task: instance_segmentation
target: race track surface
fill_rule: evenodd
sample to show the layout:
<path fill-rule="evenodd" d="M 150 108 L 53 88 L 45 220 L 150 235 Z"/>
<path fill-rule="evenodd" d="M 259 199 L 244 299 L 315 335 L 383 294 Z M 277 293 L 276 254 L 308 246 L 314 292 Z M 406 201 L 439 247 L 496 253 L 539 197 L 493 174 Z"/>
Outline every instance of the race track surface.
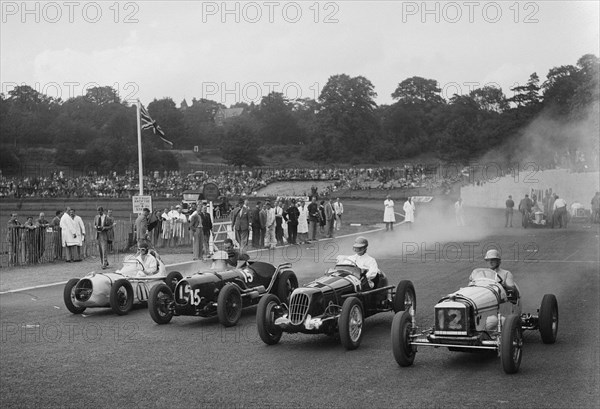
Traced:
<path fill-rule="evenodd" d="M 347 352 L 336 339 L 322 335 L 284 334 L 279 344 L 267 347 L 260 339 L 256 331 L 255 307 L 245 310 L 237 327 L 223 328 L 217 320 L 175 316 L 170 324 L 159 326 L 152 321 L 146 308 L 137 308 L 125 317 L 114 316 L 109 309 L 89 309 L 82 315 L 71 315 L 62 304 L 62 285 L 0 295 L 1 352 L 0 389 L 2 407 L 103 408 L 139 407 L 150 408 L 182 407 L 207 408 L 363 408 L 367 407 L 434 408 L 597 408 L 599 401 L 599 294 L 598 227 L 573 224 L 563 230 L 490 227 L 443 228 L 435 224 L 409 230 L 406 225 L 397 226 L 394 232 L 369 233 L 370 251 L 395 286 L 402 278 L 413 281 L 417 294 L 417 322 L 421 328 L 432 325 L 434 304 L 444 295 L 466 285 L 471 269 L 485 265 L 481 256 L 490 245 L 503 249 L 503 267 L 512 272 L 521 289 L 523 312 L 536 313 L 544 293 L 554 293 L 558 299 L 560 316 L 557 344 L 543 345 L 538 332 L 526 332 L 521 369 L 516 375 L 505 375 L 498 357 L 473 353 L 450 352 L 445 349 L 419 348 L 413 367 L 400 368 L 392 356 L 390 338 L 392 312 L 367 318 L 361 347 Z M 320 276 L 339 254 L 349 254 L 354 237 L 319 242 L 316 247 L 290 247 L 252 257 L 274 262 L 291 261 L 302 285 Z"/>

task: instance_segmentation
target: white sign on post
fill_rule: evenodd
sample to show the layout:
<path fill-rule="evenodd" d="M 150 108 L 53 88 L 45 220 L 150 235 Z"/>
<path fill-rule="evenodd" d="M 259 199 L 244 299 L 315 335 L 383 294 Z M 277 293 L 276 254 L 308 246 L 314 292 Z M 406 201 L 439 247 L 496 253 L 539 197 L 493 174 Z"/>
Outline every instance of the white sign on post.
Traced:
<path fill-rule="evenodd" d="M 132 196 L 133 212 L 138 214 L 142 213 L 143 209 L 148 208 L 152 213 L 152 200 L 151 196 L 141 196 L 137 195 L 139 196 Z"/>

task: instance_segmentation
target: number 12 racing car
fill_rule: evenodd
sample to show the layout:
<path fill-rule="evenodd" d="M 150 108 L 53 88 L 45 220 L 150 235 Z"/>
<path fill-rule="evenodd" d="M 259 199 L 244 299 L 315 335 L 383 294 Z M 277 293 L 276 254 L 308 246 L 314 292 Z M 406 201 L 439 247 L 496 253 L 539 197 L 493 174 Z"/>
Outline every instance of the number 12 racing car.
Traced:
<path fill-rule="evenodd" d="M 259 303 L 257 310 L 257 323 L 259 336 L 264 343 L 271 345 L 278 343 L 283 332 L 314 334 L 321 333 L 331 335 L 339 334 L 342 345 L 349 350 L 357 349 L 362 341 L 364 319 L 377 313 L 391 311 L 404 311 L 410 316 L 414 315 L 416 308 L 416 296 L 413 284 L 407 280 L 401 281 L 396 288 L 388 284 L 386 276 L 382 274 L 372 290 L 363 277 L 366 271 L 362 270 L 348 259 L 330 268 L 324 276 L 304 286 L 294 290 L 288 302 L 273 295 L 266 296 Z"/>
<path fill-rule="evenodd" d="M 544 295 L 537 315 L 521 313 L 520 296 L 517 289 L 507 290 L 503 287 L 501 279 L 494 270 L 486 268 L 477 268 L 471 275 L 472 280 L 468 286 L 444 297 L 434 306 L 434 327 L 419 332 L 414 317 L 402 312 L 397 313 L 393 321 L 391 332 L 393 355 L 398 364 L 404 367 L 412 365 L 419 346 L 447 347 L 452 351 L 496 351 L 500 356 L 504 371 L 509 374 L 516 373 L 519 369 L 522 357 L 523 337 L 523 330 L 539 330 L 543 344 L 552 344 L 556 341 L 558 326 L 558 305 L 556 297 L 551 294 Z"/>

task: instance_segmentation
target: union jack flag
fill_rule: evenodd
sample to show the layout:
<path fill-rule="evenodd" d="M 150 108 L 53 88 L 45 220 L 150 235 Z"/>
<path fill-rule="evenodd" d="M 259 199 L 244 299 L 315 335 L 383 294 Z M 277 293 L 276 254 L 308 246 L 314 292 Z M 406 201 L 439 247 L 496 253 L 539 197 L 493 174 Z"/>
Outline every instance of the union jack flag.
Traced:
<path fill-rule="evenodd" d="M 140 111 L 141 128 L 145 130 L 151 128 L 155 135 L 158 135 L 162 141 L 168 144 L 172 147 L 174 143 L 165 138 L 165 134 L 155 120 L 152 119 L 147 111 L 141 103 L 139 103 Z"/>

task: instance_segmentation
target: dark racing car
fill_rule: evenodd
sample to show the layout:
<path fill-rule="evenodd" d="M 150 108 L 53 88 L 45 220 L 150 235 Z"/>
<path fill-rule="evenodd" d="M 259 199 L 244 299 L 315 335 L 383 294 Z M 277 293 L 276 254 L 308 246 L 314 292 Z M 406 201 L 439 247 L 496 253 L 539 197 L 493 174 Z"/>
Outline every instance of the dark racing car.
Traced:
<path fill-rule="evenodd" d="M 259 335 L 263 342 L 269 345 L 278 344 L 283 332 L 295 333 L 339 335 L 342 345 L 349 350 L 358 348 L 362 340 L 364 319 L 377 313 L 392 311 L 405 311 L 412 316 L 416 311 L 416 296 L 413 284 L 406 280 L 401 281 L 395 289 L 383 275 L 372 290 L 363 278 L 366 272 L 348 260 L 340 261 L 322 277 L 302 287 L 295 289 L 291 295 L 289 302 L 275 295 L 266 295 L 259 303 L 257 310 L 257 323 Z"/>
<path fill-rule="evenodd" d="M 291 263 L 283 263 L 276 267 L 266 262 L 250 261 L 237 268 L 228 268 L 223 265 L 208 271 L 201 272 L 181 279 L 176 285 L 173 292 L 167 285 L 160 285 L 153 288 L 149 297 L 149 314 L 157 324 L 165 324 L 170 322 L 173 316 L 185 315 L 190 316 L 209 317 L 218 316 L 219 321 L 225 326 L 232 326 L 236 324 L 241 316 L 242 309 L 257 304 L 265 295 L 272 295 L 282 299 L 287 300 L 291 292 L 299 285 L 295 274 L 291 269 Z"/>

